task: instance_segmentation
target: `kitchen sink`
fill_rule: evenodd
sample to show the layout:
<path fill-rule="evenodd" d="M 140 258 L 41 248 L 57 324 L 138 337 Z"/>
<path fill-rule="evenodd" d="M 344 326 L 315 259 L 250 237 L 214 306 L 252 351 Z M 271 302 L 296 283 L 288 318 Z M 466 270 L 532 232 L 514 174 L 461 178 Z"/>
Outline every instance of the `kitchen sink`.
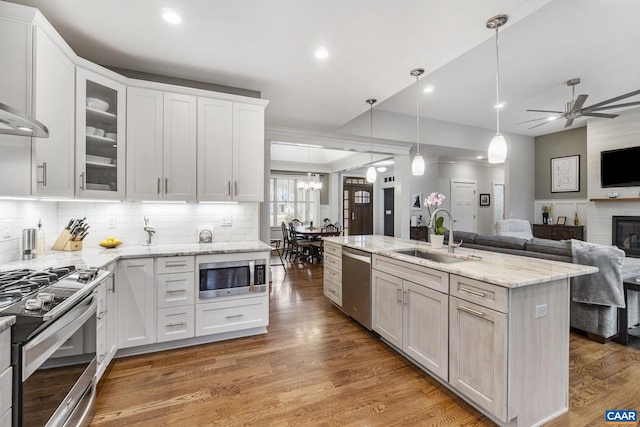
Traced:
<path fill-rule="evenodd" d="M 392 251 L 399 254 L 406 255 L 416 257 L 432 261 L 442 263 L 455 263 L 459 262 L 468 261 L 468 259 L 455 257 L 453 256 L 437 253 L 428 252 L 423 250 L 415 249 L 406 249 L 402 250 Z"/>

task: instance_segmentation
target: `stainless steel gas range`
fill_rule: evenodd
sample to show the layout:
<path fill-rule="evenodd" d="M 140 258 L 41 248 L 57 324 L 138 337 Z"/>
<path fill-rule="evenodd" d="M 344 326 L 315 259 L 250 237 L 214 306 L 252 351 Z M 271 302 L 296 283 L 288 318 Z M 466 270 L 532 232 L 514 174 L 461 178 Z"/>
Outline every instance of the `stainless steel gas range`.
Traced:
<path fill-rule="evenodd" d="M 16 315 L 16 321 L 11 330 L 13 378 L 13 426 L 72 426 L 88 424 L 93 414 L 95 395 L 96 350 L 96 287 L 109 277 L 110 272 L 94 269 L 78 269 L 72 266 L 36 271 L 25 269 L 0 272 L 0 315 Z"/>

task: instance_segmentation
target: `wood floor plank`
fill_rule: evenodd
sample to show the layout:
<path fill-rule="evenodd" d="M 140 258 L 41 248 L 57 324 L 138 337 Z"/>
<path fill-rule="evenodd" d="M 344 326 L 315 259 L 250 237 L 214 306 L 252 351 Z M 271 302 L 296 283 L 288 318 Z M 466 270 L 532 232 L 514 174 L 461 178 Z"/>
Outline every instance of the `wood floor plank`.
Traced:
<path fill-rule="evenodd" d="M 275 277 L 270 289 L 270 323 L 267 334 L 151 354 L 116 359 L 99 384 L 97 406 L 91 426 L 271 426 L 275 427 L 320 426 L 388 427 L 393 426 L 494 426 L 491 421 L 369 332 L 340 312 L 322 294 L 323 270 L 318 264 L 288 264 L 287 275 L 280 266 L 274 268 Z M 546 425 L 578 427 L 604 425 L 604 409 L 640 409 L 640 394 L 637 390 L 640 379 L 640 350 L 614 343 L 600 344 L 572 332 L 570 340 L 570 410 Z"/>

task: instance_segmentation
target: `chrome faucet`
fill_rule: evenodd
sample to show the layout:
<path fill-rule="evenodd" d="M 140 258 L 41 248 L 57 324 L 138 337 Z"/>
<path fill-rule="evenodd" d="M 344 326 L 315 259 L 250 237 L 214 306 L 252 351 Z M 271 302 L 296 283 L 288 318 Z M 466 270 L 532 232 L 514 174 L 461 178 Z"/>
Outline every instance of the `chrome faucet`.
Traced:
<path fill-rule="evenodd" d="M 153 245 L 152 241 L 152 237 L 155 232 L 156 232 L 154 227 L 149 225 L 149 219 L 148 217 L 144 217 L 145 226 L 144 227 L 144 231 L 148 233 L 148 237 L 146 242 L 144 245 L 148 246 Z"/>
<path fill-rule="evenodd" d="M 451 214 L 447 209 L 443 208 L 437 208 L 432 214 L 427 227 L 431 227 L 435 229 L 435 218 L 437 213 L 442 212 L 446 213 L 449 219 L 449 228 L 448 253 L 454 253 L 456 247 L 458 247 L 462 244 L 462 240 L 459 244 L 454 244 L 453 226 L 454 220 Z"/>

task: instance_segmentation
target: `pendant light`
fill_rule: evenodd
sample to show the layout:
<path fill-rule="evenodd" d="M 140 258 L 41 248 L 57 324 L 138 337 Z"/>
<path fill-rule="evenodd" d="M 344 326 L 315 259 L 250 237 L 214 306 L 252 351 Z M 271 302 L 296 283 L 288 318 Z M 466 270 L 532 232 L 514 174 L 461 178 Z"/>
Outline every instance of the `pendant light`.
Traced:
<path fill-rule="evenodd" d="M 417 176 L 424 175 L 425 167 L 424 159 L 419 152 L 420 141 L 419 140 L 420 136 L 419 129 L 420 118 L 419 113 L 419 98 L 420 94 L 419 89 L 419 77 L 424 73 L 424 69 L 420 68 L 417 68 L 410 71 L 410 74 L 416 78 L 416 140 L 417 142 L 416 155 L 413 160 L 411 165 L 412 175 Z"/>
<path fill-rule="evenodd" d="M 373 104 L 377 102 L 377 99 L 370 98 L 365 101 L 370 105 L 370 141 L 371 147 L 370 151 L 371 155 L 370 165 L 368 169 L 366 174 L 366 178 L 367 182 L 372 183 L 376 182 L 377 174 L 376 170 L 373 164 L 373 121 Z"/>
<path fill-rule="evenodd" d="M 500 105 L 499 96 L 499 54 L 498 33 L 498 29 L 506 23 L 508 19 L 508 15 L 498 15 L 489 19 L 486 24 L 486 27 L 490 29 L 495 29 L 496 35 L 495 39 L 496 53 L 496 134 L 492 139 L 489 145 L 488 152 L 488 162 L 494 164 L 505 162 L 507 154 L 507 144 L 504 136 L 500 133 L 499 122 Z"/>

